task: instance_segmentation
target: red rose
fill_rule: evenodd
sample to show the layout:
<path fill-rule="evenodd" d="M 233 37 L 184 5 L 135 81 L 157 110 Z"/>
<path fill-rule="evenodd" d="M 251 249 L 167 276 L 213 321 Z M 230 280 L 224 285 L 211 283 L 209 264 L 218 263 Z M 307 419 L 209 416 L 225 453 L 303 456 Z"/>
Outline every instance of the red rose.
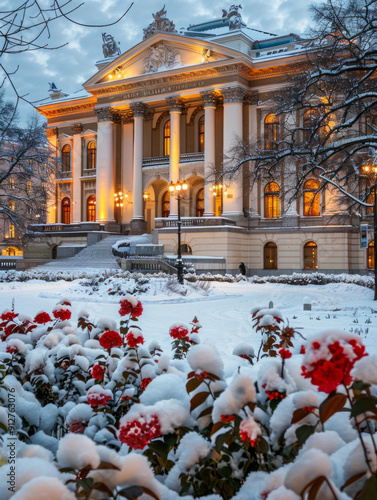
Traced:
<path fill-rule="evenodd" d="M 92 367 L 91 372 L 92 378 L 98 380 L 102 380 L 105 372 L 105 370 L 101 365 L 97 364 L 96 364 Z"/>
<path fill-rule="evenodd" d="M 71 310 L 66 307 L 56 307 L 53 311 L 53 315 L 56 319 L 60 319 L 62 321 L 69 320 L 71 317 Z"/>
<path fill-rule="evenodd" d="M 185 325 L 179 324 L 175 324 L 170 327 L 169 334 L 172 338 L 177 339 L 185 338 L 188 334 L 189 333 L 188 329 Z"/>
<path fill-rule="evenodd" d="M 51 321 L 52 320 L 48 313 L 44 312 L 41 312 L 37 314 L 34 319 L 34 322 L 40 324 L 45 324 Z"/>
<path fill-rule="evenodd" d="M 282 359 L 289 359 L 292 355 L 292 353 L 287 349 L 282 348 L 278 351 Z"/>
<path fill-rule="evenodd" d="M 133 449 L 142 449 L 153 439 L 161 436 L 161 427 L 157 415 L 152 415 L 148 421 L 145 417 L 142 422 L 135 420 L 130 421 L 120 427 L 119 432 L 119 441 L 126 444 Z"/>
<path fill-rule="evenodd" d="M 135 348 L 139 345 L 143 344 L 144 343 L 144 339 L 141 333 L 137 336 L 135 336 L 135 331 L 130 331 L 126 336 L 126 340 L 129 347 L 131 348 Z"/>
<path fill-rule="evenodd" d="M 99 340 L 100 345 L 105 349 L 110 349 L 113 347 L 121 347 L 123 344 L 123 340 L 119 333 L 115 331 L 111 330 L 109 330 L 104 332 L 101 336 Z"/>
<path fill-rule="evenodd" d="M 120 303 L 121 307 L 119 311 L 120 316 L 124 316 L 130 314 L 132 318 L 136 318 L 142 315 L 143 309 L 142 305 L 140 301 L 137 301 L 136 306 L 131 299 L 132 298 L 128 299 L 126 298 L 121 300 L 120 299 Z"/>

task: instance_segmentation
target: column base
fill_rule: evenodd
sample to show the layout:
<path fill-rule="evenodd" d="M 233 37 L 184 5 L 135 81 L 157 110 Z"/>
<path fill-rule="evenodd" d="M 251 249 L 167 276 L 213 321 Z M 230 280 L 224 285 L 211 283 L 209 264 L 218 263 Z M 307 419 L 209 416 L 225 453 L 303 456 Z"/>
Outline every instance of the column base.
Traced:
<path fill-rule="evenodd" d="M 215 213 L 213 212 L 207 212 L 206 214 L 206 211 L 203 215 L 203 217 L 214 217 L 215 215 Z"/>
<path fill-rule="evenodd" d="M 143 219 L 134 219 L 130 221 L 130 233 L 128 234 L 134 235 L 138 235 L 145 234 L 147 231 L 147 222 Z"/>

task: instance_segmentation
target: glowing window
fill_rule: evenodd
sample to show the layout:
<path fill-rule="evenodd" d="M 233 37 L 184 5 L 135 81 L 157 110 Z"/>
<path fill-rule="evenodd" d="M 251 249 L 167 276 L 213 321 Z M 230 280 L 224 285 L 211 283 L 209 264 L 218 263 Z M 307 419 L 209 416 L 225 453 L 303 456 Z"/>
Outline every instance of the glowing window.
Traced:
<path fill-rule="evenodd" d="M 279 197 L 280 193 L 280 189 L 277 183 L 271 181 L 265 188 L 264 202 L 265 208 L 264 214 L 266 218 L 276 218 L 280 216 L 280 202 Z"/>
<path fill-rule="evenodd" d="M 264 127 L 265 145 L 265 149 L 276 149 L 277 147 L 278 136 L 279 122 L 279 118 L 274 114 L 269 114 L 265 120 Z"/>
<path fill-rule="evenodd" d="M 27 183 L 27 189 L 28 191 L 32 190 L 32 183 L 33 182 L 29 181 Z"/>
<path fill-rule="evenodd" d="M 15 226 L 13 224 L 9 224 L 9 238 L 15 238 Z"/>
<path fill-rule="evenodd" d="M 90 195 L 87 201 L 87 221 L 91 222 L 95 222 L 96 218 L 96 200 L 94 195 Z"/>
<path fill-rule="evenodd" d="M 9 209 L 13 211 L 15 210 L 15 202 L 12 200 L 10 200 L 9 203 Z"/>
<path fill-rule="evenodd" d="M 170 213 L 170 195 L 169 191 L 166 191 L 163 196 L 162 199 L 162 217 L 169 217 Z"/>
<path fill-rule="evenodd" d="M 10 177 L 12 178 L 9 178 L 9 189 L 15 189 L 15 182 L 14 178 Z"/>
<path fill-rule="evenodd" d="M 62 201 L 62 223 L 65 224 L 69 224 L 70 222 L 70 199 L 66 197 Z"/>
<path fill-rule="evenodd" d="M 66 144 L 62 149 L 62 172 L 70 172 L 71 170 L 71 149 L 70 145 Z"/>
<path fill-rule="evenodd" d="M 199 152 L 204 152 L 204 150 L 205 142 L 204 144 L 205 138 L 205 128 L 204 115 L 199 119 L 198 126 L 198 136 L 199 142 L 198 140 L 199 148 Z"/>
<path fill-rule="evenodd" d="M 95 169 L 96 167 L 96 145 L 95 141 L 90 141 L 87 147 L 87 168 L 90 169 Z"/>
<path fill-rule="evenodd" d="M 166 156 L 170 155 L 170 120 L 168 120 L 164 125 L 164 148 L 163 155 Z"/>
<path fill-rule="evenodd" d="M 318 191 L 320 188 L 320 183 L 315 180 L 307 180 L 304 185 L 304 216 L 320 216 L 320 196 Z"/>
<path fill-rule="evenodd" d="M 309 242 L 304 245 L 304 269 L 317 269 L 318 267 L 317 254 L 317 245 L 312 241 Z"/>
<path fill-rule="evenodd" d="M 264 247 L 264 269 L 277 269 L 277 248 L 276 244 L 272 242 L 268 242 Z"/>
<path fill-rule="evenodd" d="M 374 252 L 374 241 L 371 241 L 368 246 L 367 253 L 367 267 L 370 269 L 374 269 L 375 265 Z"/>

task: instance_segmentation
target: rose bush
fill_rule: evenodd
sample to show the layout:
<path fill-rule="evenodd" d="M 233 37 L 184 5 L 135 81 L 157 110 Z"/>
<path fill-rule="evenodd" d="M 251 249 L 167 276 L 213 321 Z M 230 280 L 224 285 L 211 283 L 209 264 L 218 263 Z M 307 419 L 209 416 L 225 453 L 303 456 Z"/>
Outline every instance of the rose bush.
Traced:
<path fill-rule="evenodd" d="M 63 298 L 51 312 L 38 312 L 33 319 L 13 310 L 1 313 L 0 334 L 0 398 L 3 406 L 9 405 L 9 393 L 17 399 L 15 421 L 9 426 L 6 410 L 0 406 L 0 497 L 4 496 L 9 468 L 5 460 L 7 442 L 17 436 L 18 485 L 14 493 L 19 499 L 29 487 L 32 492 L 44 491 L 51 479 L 63 499 L 91 499 L 148 498 L 161 499 L 209 497 L 213 500 L 327 499 L 375 498 L 377 494 L 375 421 L 377 417 L 377 356 L 368 356 L 359 336 L 333 331 L 325 332 L 295 346 L 296 330 L 284 322 L 281 311 L 257 307 L 252 312 L 252 321 L 261 338 L 257 357 L 249 344 L 237 344 L 226 370 L 221 357 L 213 346 L 200 343 L 200 324 L 195 316 L 191 329 L 178 321 L 165 334 L 172 339 L 172 352 L 166 354 L 155 341 L 146 347 L 147 338 L 136 324 L 144 310 L 138 299 L 128 296 L 120 300 L 120 323 L 105 317 L 94 324 L 84 310 L 80 312 L 76 325 L 72 320 L 72 304 Z"/>

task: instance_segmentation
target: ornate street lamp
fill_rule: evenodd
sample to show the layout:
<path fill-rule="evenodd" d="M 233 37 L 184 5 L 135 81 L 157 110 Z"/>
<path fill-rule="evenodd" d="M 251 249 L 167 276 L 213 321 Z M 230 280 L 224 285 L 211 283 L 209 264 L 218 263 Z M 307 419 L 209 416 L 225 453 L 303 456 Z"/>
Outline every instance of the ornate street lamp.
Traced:
<path fill-rule="evenodd" d="M 181 252 L 181 225 L 180 208 L 180 204 L 183 193 L 185 191 L 188 189 L 188 185 L 186 181 L 179 181 L 175 184 L 171 181 L 169 188 L 170 194 L 176 197 L 178 201 L 178 217 L 177 221 L 178 231 L 177 230 L 178 238 L 178 244 L 177 267 L 177 278 L 179 283 L 183 285 L 183 264 Z"/>
<path fill-rule="evenodd" d="M 363 172 L 367 174 L 371 177 L 373 176 L 374 182 L 373 188 L 374 198 L 373 211 L 374 241 L 374 282 L 375 280 L 374 287 L 374 300 L 377 301 L 377 164 L 373 163 L 369 165 L 364 165 L 362 168 Z"/>

